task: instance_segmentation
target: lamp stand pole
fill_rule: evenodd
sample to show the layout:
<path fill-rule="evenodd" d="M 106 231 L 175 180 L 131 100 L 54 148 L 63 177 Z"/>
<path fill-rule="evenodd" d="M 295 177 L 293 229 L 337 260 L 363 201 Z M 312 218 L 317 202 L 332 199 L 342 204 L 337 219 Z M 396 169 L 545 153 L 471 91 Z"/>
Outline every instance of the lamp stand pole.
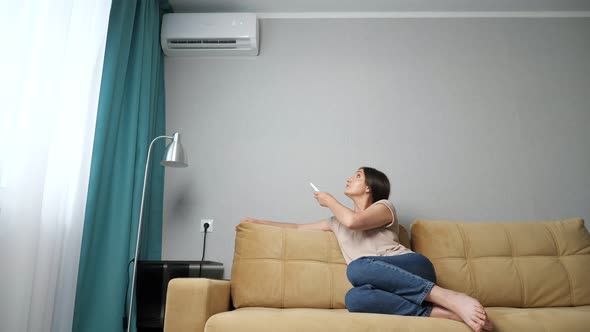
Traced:
<path fill-rule="evenodd" d="M 137 233 L 136 246 L 133 267 L 132 281 L 130 298 L 129 305 L 127 331 L 129 332 L 131 331 L 131 327 L 133 312 L 132 313 L 134 299 L 136 274 L 139 256 L 140 238 L 142 226 L 142 218 L 143 214 L 144 200 L 147 178 L 149 168 L 150 158 L 152 147 L 154 143 L 159 139 L 164 138 L 173 139 L 173 136 L 159 136 L 154 138 L 150 144 L 148 151 L 146 162 L 143 185 L 141 202 L 139 220 Z"/>

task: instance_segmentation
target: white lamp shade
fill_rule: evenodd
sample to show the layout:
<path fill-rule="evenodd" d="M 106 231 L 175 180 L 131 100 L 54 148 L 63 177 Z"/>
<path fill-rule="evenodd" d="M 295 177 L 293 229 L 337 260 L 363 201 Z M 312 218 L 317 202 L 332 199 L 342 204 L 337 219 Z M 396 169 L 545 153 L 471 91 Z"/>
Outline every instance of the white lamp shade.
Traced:
<path fill-rule="evenodd" d="M 188 166 L 185 155 L 183 147 L 180 141 L 180 134 L 176 132 L 173 136 L 173 140 L 166 148 L 164 158 L 161 162 L 161 165 L 168 167 L 184 168 Z"/>

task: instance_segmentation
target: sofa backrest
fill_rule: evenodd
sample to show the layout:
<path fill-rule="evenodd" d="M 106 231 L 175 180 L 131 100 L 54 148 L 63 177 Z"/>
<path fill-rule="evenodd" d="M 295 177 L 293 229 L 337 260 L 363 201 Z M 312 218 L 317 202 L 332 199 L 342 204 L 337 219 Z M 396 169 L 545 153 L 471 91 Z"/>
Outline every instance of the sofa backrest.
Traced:
<path fill-rule="evenodd" d="M 289 229 L 249 223 L 243 223 L 237 226 L 231 281 L 231 295 L 234 307 L 313 308 L 345 308 L 344 299 L 346 292 L 352 287 L 346 276 L 346 264 L 333 232 Z M 400 225 L 400 242 L 409 248 L 408 232 Z"/>
<path fill-rule="evenodd" d="M 411 225 L 412 243 L 413 250 L 427 256 L 434 264 L 437 276 L 437 282 L 440 286 L 467 293 L 476 298 L 485 306 L 535 307 L 556 306 L 574 306 L 590 304 L 590 237 L 582 219 L 569 219 L 561 221 L 535 222 L 458 222 L 417 220 Z"/>

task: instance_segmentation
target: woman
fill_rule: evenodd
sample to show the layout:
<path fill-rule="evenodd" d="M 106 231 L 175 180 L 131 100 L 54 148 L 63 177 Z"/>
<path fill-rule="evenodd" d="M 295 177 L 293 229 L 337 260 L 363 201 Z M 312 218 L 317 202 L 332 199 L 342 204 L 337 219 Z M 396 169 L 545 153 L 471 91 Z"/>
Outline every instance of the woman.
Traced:
<path fill-rule="evenodd" d="M 331 195 L 325 192 L 314 192 L 315 197 L 321 206 L 329 208 L 334 215 L 331 219 L 309 224 L 296 224 L 275 222 L 248 218 L 241 221 L 291 228 L 330 231 L 334 232 L 348 266 L 347 271 L 348 279 L 354 287 L 346 294 L 345 301 L 348 310 L 352 312 L 362 312 L 446 318 L 464 322 L 475 331 L 489 330 L 493 328 L 482 305 L 475 299 L 464 294 L 437 286 L 435 272 L 432 264 L 427 258 L 401 245 L 398 240 L 399 226 L 394 206 L 389 200 L 390 184 L 385 174 L 373 168 L 361 167 L 346 183 L 345 194 L 354 202 L 354 209 L 350 209 L 340 203 Z"/>

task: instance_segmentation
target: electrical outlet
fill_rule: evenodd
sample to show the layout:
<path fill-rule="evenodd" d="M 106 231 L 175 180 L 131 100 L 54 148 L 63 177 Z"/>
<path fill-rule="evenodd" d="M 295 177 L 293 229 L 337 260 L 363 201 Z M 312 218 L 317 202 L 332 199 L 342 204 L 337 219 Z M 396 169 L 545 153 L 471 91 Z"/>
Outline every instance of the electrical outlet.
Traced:
<path fill-rule="evenodd" d="M 205 232 L 204 226 L 207 222 L 209 224 L 209 228 L 207 229 L 207 233 L 209 233 L 213 232 L 213 226 L 214 220 L 212 219 L 201 219 L 200 232 L 203 233 Z"/>

